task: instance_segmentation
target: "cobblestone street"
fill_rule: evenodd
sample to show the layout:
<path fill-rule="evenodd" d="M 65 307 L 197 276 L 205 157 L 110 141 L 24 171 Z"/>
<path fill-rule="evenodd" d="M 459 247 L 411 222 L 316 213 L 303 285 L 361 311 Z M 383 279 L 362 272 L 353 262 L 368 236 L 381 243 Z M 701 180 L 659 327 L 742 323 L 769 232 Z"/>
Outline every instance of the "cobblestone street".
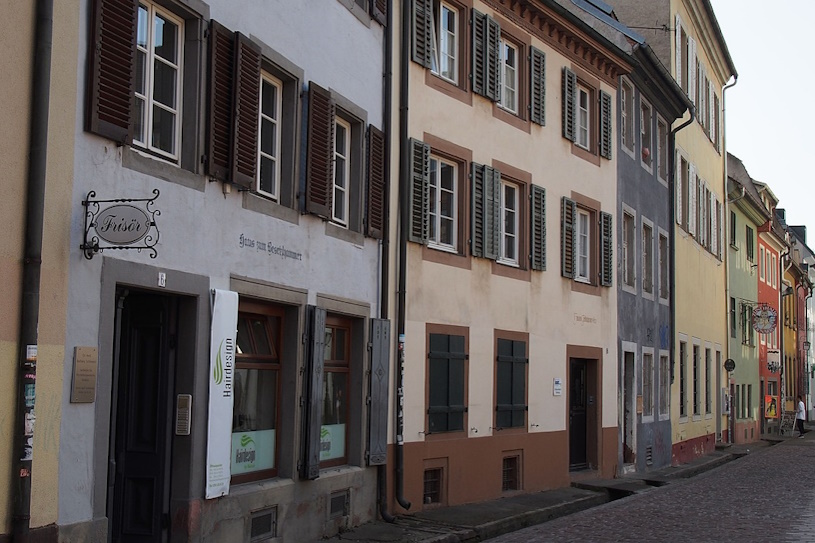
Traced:
<path fill-rule="evenodd" d="M 658 488 L 543 524 L 492 539 L 490 543 L 648 541 L 671 542 L 675 541 L 722 542 L 815 541 L 815 442 L 811 434 L 804 439 L 792 439 L 757 452 L 690 479 Z"/>

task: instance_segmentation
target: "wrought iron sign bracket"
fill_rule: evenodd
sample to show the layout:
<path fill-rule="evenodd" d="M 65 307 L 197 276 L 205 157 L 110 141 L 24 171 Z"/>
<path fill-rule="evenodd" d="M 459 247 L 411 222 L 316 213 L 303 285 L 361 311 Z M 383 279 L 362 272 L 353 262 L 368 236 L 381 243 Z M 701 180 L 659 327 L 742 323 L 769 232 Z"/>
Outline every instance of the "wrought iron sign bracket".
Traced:
<path fill-rule="evenodd" d="M 161 212 L 153 207 L 159 195 L 159 189 L 153 189 L 153 198 L 133 199 L 114 199 L 104 200 L 96 199 L 96 191 L 90 191 L 82 204 L 85 209 L 84 228 L 84 239 L 80 247 L 87 259 L 92 259 L 94 255 L 105 250 L 121 250 L 134 249 L 138 252 L 145 250 L 149 252 L 151 258 L 156 258 L 157 254 L 155 247 L 159 240 L 159 232 L 155 219 Z"/>

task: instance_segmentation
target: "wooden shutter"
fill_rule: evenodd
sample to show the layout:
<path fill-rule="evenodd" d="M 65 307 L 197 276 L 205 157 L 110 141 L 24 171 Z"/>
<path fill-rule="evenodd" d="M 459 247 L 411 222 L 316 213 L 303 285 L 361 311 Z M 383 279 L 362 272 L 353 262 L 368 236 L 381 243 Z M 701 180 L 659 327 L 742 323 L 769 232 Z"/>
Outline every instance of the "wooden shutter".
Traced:
<path fill-rule="evenodd" d="M 261 53 L 260 48 L 243 34 L 235 33 L 235 56 L 234 99 L 233 136 L 231 150 L 232 182 L 245 189 L 253 188 L 257 172 L 258 134 L 259 116 Z"/>
<path fill-rule="evenodd" d="M 412 45 L 412 60 L 427 68 L 432 68 L 432 47 L 431 40 L 432 18 L 432 0 L 412 0 L 411 23 Z"/>
<path fill-rule="evenodd" d="M 614 266 L 613 259 L 613 223 L 611 214 L 604 212 L 600 212 L 601 242 L 601 273 L 600 282 L 602 286 L 611 286 Z"/>
<path fill-rule="evenodd" d="M 128 144 L 132 139 L 131 113 L 133 100 L 136 50 L 136 34 L 138 1 L 133 0 L 94 0 L 92 7 L 91 36 L 89 47 L 88 105 L 86 112 L 86 130 L 122 144 Z"/>
<path fill-rule="evenodd" d="M 472 68 L 473 92 L 494 101 L 500 101 L 500 25 L 492 18 L 473 9 L 472 14 L 472 45 L 473 53 Z"/>
<path fill-rule="evenodd" d="M 689 75 L 688 90 L 689 97 L 694 106 L 697 105 L 697 82 L 696 84 L 697 76 L 696 72 L 697 68 L 696 43 L 695 39 L 688 35 L 688 73 Z"/>
<path fill-rule="evenodd" d="M 718 206 L 719 204 L 715 194 L 711 192 L 710 197 L 711 202 L 710 207 L 711 216 L 710 218 L 711 222 L 710 237 L 709 243 L 712 254 L 718 256 Z"/>
<path fill-rule="evenodd" d="M 335 106 L 328 90 L 324 89 L 313 82 L 309 82 L 309 105 L 307 159 L 307 173 L 306 211 L 330 220 L 332 214 L 333 188 L 333 162 L 335 118 Z"/>
<path fill-rule="evenodd" d="M 370 402 L 368 407 L 369 419 L 368 446 L 368 465 L 386 465 L 387 457 L 388 415 L 389 411 L 390 329 L 390 321 L 383 319 L 371 319 L 370 342 L 371 361 L 370 384 Z"/>
<path fill-rule="evenodd" d="M 536 185 L 531 185 L 530 204 L 530 267 L 534 270 L 546 271 L 546 225 L 545 202 L 545 189 Z"/>
<path fill-rule="evenodd" d="M 545 98 L 546 94 L 545 75 L 545 53 L 534 47 L 530 47 L 530 120 L 535 123 L 545 127 Z"/>
<path fill-rule="evenodd" d="M 233 81 L 236 59 L 234 34 L 216 21 L 211 20 L 209 30 L 210 35 L 209 72 L 209 105 L 207 151 L 207 174 L 211 177 L 223 182 L 230 182 L 233 120 Z"/>
<path fill-rule="evenodd" d="M 386 146 L 384 133 L 372 125 L 368 127 L 368 183 L 366 229 L 367 235 L 373 238 L 382 239 L 384 230 L 385 216 L 385 204 L 386 193 L 385 174 Z"/>
<path fill-rule="evenodd" d="M 429 234 L 429 218 L 428 214 L 429 206 L 430 158 L 430 146 L 419 140 L 411 139 L 410 144 L 411 177 L 410 182 L 410 208 L 408 240 L 418 243 L 426 244 Z"/>
<path fill-rule="evenodd" d="M 494 260 L 498 258 L 500 243 L 500 203 L 501 175 L 498 170 L 481 164 L 471 163 L 472 181 L 472 238 L 471 251 L 473 256 L 489 258 Z"/>
<path fill-rule="evenodd" d="M 600 151 L 600 156 L 610 160 L 612 157 L 612 118 L 613 114 L 612 105 L 612 100 L 610 94 L 600 90 L 600 122 L 601 128 Z"/>
<path fill-rule="evenodd" d="M 675 216 L 677 224 L 682 225 L 683 223 L 683 199 L 681 167 L 681 157 L 678 151 L 675 151 L 674 185 L 675 191 Z"/>
<path fill-rule="evenodd" d="M 371 15 L 380 25 L 387 26 L 387 0 L 370 0 L 370 5 Z"/>
<path fill-rule="evenodd" d="M 525 426 L 526 404 L 526 368 L 528 361 L 526 354 L 526 343 L 522 341 L 515 341 L 503 339 L 498 339 L 497 346 L 496 391 L 496 428 L 520 427 Z"/>
<path fill-rule="evenodd" d="M 682 30 L 681 19 L 678 12 L 675 17 L 675 59 L 676 69 L 675 78 L 677 83 L 680 88 L 684 88 L 682 84 L 682 42 L 681 38 Z"/>
<path fill-rule="evenodd" d="M 325 334 L 326 310 L 315 306 L 307 306 L 307 343 L 304 382 L 304 399 L 303 452 L 304 456 L 301 465 L 301 478 L 312 480 L 319 477 L 320 463 L 320 435 L 323 413 L 323 397 Z"/>
<path fill-rule="evenodd" d="M 563 137 L 573 142 L 576 142 L 576 116 L 577 112 L 576 103 L 577 83 L 576 74 L 569 69 L 564 67 L 562 73 L 562 129 Z"/>
<path fill-rule="evenodd" d="M 577 211 L 575 202 L 567 197 L 562 197 L 561 204 L 561 275 L 570 279 L 575 277 L 576 263 L 576 255 L 575 251 L 576 241 L 576 236 L 575 223 Z"/>
<path fill-rule="evenodd" d="M 429 371 L 428 433 L 463 430 L 463 415 L 466 410 L 464 393 L 465 385 L 465 362 L 466 358 L 464 336 L 436 334 L 430 334 Z"/>
<path fill-rule="evenodd" d="M 695 237 L 696 235 L 697 207 L 697 188 L 696 169 L 695 165 L 691 163 L 689 166 L 688 199 L 688 232 Z"/>

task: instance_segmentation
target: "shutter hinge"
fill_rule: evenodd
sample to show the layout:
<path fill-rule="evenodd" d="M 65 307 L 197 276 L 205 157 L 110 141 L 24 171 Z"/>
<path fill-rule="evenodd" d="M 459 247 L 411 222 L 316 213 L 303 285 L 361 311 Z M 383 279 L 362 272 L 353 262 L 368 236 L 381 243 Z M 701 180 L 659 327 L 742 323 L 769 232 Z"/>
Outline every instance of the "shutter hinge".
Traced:
<path fill-rule="evenodd" d="M 370 406 L 371 404 L 372 399 L 370 395 L 367 395 L 365 401 L 367 403 L 365 404 Z"/>
<path fill-rule="evenodd" d="M 366 345 L 366 347 L 368 351 L 372 351 L 373 349 L 373 342 L 368 342 Z"/>

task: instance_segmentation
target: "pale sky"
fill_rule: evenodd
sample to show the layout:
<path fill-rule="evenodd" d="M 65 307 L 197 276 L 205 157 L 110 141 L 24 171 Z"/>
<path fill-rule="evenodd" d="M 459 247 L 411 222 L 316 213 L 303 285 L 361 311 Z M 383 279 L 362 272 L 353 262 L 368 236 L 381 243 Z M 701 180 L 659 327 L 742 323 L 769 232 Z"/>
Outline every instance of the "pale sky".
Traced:
<path fill-rule="evenodd" d="M 815 216 L 812 206 L 815 201 L 815 187 L 813 183 L 814 137 L 809 133 L 815 121 L 815 76 L 810 56 L 815 32 L 815 0 L 711 0 L 717 18 L 739 77 L 736 85 L 725 92 L 726 149 L 741 160 L 752 178 L 767 184 L 779 200 L 778 207 L 786 209 L 788 225 L 807 225 L 807 245 L 815 248 Z"/>

